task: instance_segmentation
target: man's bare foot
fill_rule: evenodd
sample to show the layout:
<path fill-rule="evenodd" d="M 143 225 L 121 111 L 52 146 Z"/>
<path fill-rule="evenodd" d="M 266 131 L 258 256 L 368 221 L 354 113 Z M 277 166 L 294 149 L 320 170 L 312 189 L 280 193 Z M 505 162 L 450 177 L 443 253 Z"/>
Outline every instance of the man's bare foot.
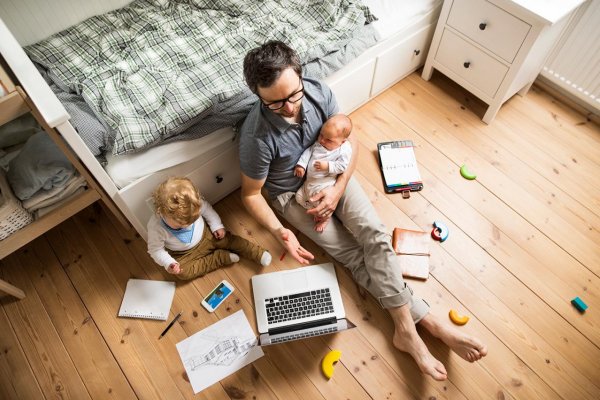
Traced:
<path fill-rule="evenodd" d="M 436 317 L 431 314 L 429 314 L 418 323 L 429 331 L 433 335 L 440 339 L 447 345 L 457 354 L 464 359 L 470 362 L 474 362 L 479 360 L 483 357 L 487 355 L 487 347 L 478 339 L 464 333 L 447 323 L 443 323 Z"/>
<path fill-rule="evenodd" d="M 443 364 L 431 354 L 425 344 L 419 336 L 416 329 L 409 329 L 403 332 L 399 329 L 396 328 L 393 339 L 393 345 L 400 350 L 408 353 L 412 356 L 422 372 L 433 377 L 435 380 L 442 381 L 447 379 L 447 372 Z"/>
<path fill-rule="evenodd" d="M 314 229 L 318 232 L 323 232 L 326 226 L 328 225 L 330 218 L 324 218 L 326 219 L 322 219 L 317 222 L 316 223 Z"/>
<path fill-rule="evenodd" d="M 393 345 L 400 350 L 408 353 L 412 356 L 422 372 L 431 376 L 436 380 L 441 381 L 447 379 L 447 372 L 443 364 L 432 355 L 419 335 L 407 304 L 402 306 L 388 309 L 394 323 L 395 328 L 393 340 Z"/>

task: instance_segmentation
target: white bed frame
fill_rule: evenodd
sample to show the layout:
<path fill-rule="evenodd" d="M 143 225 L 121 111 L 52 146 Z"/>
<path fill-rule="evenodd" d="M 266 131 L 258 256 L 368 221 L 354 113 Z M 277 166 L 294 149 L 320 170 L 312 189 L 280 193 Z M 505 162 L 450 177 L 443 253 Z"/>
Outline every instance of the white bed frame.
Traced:
<path fill-rule="evenodd" d="M 88 8 L 76 14 L 56 12 L 55 18 L 63 18 L 61 22 L 43 31 L 39 29 L 35 32 L 23 29 L 24 24 L 10 22 L 14 35 L 0 19 L 0 52 L 16 75 L 23 87 L 40 110 L 47 123 L 59 131 L 92 174 L 143 238 L 147 238 L 146 224 L 152 212 L 149 201 L 152 190 L 168 176 L 181 175 L 189 176 L 197 185 L 207 200 L 214 204 L 240 186 L 240 174 L 237 141 L 233 131 L 216 135 L 209 135 L 201 139 L 205 150 L 199 157 L 141 178 L 123 188 L 118 188 L 92 154 L 70 123 L 68 114 L 20 47 L 44 38 L 92 15 L 125 5 L 131 0 L 110 0 L 110 9 L 105 9 L 107 4 L 102 1 L 104 9 L 95 11 L 98 2 L 81 1 L 80 6 Z M 385 40 L 368 49 L 352 62 L 325 79 L 335 94 L 342 112 L 349 113 L 423 65 L 432 39 L 440 9 L 437 8 Z M 14 3 L 13 8 L 21 6 L 28 12 L 32 2 L 41 3 L 36 0 L 22 0 Z M 15 16 L 17 11 L 0 5 L 0 13 L 5 19 L 12 11 Z M 35 26 L 35 17 L 31 16 L 33 22 L 30 26 Z"/>

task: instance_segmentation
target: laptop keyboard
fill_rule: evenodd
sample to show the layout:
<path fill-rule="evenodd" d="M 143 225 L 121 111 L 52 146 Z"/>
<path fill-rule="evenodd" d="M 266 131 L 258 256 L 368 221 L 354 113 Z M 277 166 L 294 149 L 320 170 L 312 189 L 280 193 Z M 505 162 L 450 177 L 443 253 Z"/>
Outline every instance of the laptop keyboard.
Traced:
<path fill-rule="evenodd" d="M 288 334 L 284 336 L 277 338 L 271 338 L 271 344 L 279 343 L 308 337 L 316 336 L 337 331 L 337 326 L 327 328 L 319 329 L 308 332 L 296 334 Z"/>
<path fill-rule="evenodd" d="M 333 312 L 333 307 L 329 288 L 325 288 L 296 294 L 265 299 L 265 304 L 268 324 L 271 324 L 308 317 L 327 314 Z"/>

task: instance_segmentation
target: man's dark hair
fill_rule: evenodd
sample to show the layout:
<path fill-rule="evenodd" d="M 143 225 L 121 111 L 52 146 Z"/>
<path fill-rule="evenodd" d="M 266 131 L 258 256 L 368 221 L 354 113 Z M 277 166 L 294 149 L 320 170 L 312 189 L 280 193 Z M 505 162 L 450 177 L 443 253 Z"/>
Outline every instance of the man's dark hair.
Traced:
<path fill-rule="evenodd" d="M 281 41 L 269 41 L 260 46 L 249 51 L 244 59 L 243 68 L 244 76 L 247 84 L 253 93 L 257 93 L 258 87 L 269 87 L 276 81 L 284 70 L 291 68 L 300 76 L 302 75 L 302 68 L 298 54 L 291 48 Z"/>

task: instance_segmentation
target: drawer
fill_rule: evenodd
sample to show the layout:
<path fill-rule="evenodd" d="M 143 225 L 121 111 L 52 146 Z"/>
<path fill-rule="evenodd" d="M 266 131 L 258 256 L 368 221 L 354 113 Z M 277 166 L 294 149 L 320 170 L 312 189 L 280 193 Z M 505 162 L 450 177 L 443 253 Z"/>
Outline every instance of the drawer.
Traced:
<path fill-rule="evenodd" d="M 329 85 L 337 100 L 340 112 L 348 114 L 369 100 L 375 64 L 375 59 L 369 59 L 364 62 L 340 69 L 326 79 L 325 82 Z"/>
<path fill-rule="evenodd" d="M 508 62 L 512 63 L 531 27 L 530 25 L 498 7 L 484 0 L 454 0 L 448 17 L 447 24 Z"/>
<path fill-rule="evenodd" d="M 443 35 L 435 59 L 436 61 L 459 76 L 462 79 L 491 98 L 494 97 L 508 70 L 506 66 L 484 52 L 480 49 L 467 42 L 448 29 L 444 29 Z"/>
<path fill-rule="evenodd" d="M 375 96 L 392 85 L 423 64 L 426 57 L 433 34 L 434 27 L 429 25 L 386 51 L 377 57 L 373 82 L 371 92 L 371 96 Z"/>

